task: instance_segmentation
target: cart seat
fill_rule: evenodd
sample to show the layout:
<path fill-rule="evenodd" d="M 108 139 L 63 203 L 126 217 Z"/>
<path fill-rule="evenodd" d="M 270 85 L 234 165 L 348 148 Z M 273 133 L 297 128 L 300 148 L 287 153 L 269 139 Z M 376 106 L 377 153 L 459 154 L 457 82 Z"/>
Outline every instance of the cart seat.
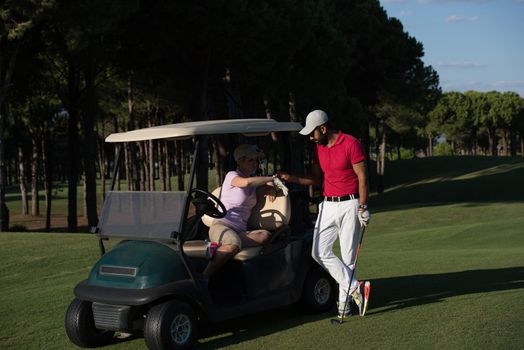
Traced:
<path fill-rule="evenodd" d="M 250 218 L 248 220 L 248 230 L 265 229 L 271 232 L 273 232 L 284 227 L 289 223 L 291 212 L 290 198 L 279 193 L 273 202 L 269 201 L 267 197 L 259 196 L 256 204 L 252 210 Z M 245 248 L 233 257 L 233 259 L 243 261 L 248 260 L 259 255 L 260 251 L 262 250 L 262 246 Z M 206 215 L 203 215 L 202 220 L 209 228 L 216 220 Z M 218 187 L 211 193 L 220 199 L 220 193 L 221 187 Z"/>

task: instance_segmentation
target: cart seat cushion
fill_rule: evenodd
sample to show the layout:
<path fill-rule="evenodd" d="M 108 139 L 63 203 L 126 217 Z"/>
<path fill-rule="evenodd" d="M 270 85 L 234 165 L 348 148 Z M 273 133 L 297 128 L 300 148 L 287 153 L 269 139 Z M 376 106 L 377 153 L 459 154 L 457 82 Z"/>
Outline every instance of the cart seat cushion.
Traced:
<path fill-rule="evenodd" d="M 289 197 L 281 194 L 275 198 L 275 201 L 271 202 L 268 198 L 262 195 L 259 195 L 255 206 L 252 210 L 251 215 L 248 220 L 248 230 L 263 229 L 273 231 L 289 223 L 291 211 L 291 207 Z M 214 223 L 215 219 L 205 215 L 201 218 L 205 225 L 209 227 Z M 220 199 L 220 186 L 211 193 Z"/>

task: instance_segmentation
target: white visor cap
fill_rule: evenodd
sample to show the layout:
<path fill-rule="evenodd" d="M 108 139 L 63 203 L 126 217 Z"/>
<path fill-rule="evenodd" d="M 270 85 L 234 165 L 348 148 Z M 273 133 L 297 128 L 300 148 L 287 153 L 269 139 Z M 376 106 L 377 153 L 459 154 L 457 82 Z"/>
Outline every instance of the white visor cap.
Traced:
<path fill-rule="evenodd" d="M 306 122 L 304 128 L 299 131 L 299 133 L 306 136 L 310 134 L 314 131 L 315 128 L 324 124 L 328 122 L 328 116 L 324 111 L 320 110 L 314 110 L 308 114 L 306 118 Z"/>

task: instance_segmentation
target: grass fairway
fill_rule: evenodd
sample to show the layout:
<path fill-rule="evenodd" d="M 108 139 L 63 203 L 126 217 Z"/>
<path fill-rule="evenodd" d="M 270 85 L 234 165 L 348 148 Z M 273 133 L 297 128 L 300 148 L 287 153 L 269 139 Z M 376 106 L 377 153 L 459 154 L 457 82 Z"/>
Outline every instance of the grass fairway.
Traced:
<path fill-rule="evenodd" d="M 333 314 L 304 315 L 290 307 L 206 327 L 196 349 L 347 349 L 353 347 L 371 349 L 522 349 L 524 337 L 524 162 L 510 158 L 460 158 L 427 159 L 387 163 L 389 191 L 371 200 L 373 218 L 363 243 L 359 264 L 359 278 L 373 280 L 372 298 L 367 317 L 352 316 L 341 326 L 331 326 L 329 320 Z M 99 254 L 95 237 L 84 234 L 2 233 L 0 237 L 0 255 L 3 259 L 0 275 L 0 349 L 74 349 L 65 334 L 63 322 L 66 309 L 73 296 L 73 285 L 85 278 Z M 109 349 L 145 349 L 145 344 L 141 337 L 112 344 Z"/>

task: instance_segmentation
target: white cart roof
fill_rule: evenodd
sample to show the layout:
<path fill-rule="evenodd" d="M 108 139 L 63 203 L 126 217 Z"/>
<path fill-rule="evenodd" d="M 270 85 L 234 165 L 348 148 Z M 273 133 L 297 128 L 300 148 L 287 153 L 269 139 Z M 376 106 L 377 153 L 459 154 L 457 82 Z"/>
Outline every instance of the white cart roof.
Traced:
<path fill-rule="evenodd" d="M 125 142 L 140 141 L 158 139 L 182 139 L 198 135 L 227 134 L 238 133 L 251 136 L 263 135 L 270 132 L 293 131 L 298 131 L 303 128 L 299 123 L 291 122 L 278 122 L 272 119 L 230 119 L 226 120 L 216 120 L 189 122 L 158 126 L 119 133 L 115 133 L 108 136 L 105 140 L 107 142 Z"/>

